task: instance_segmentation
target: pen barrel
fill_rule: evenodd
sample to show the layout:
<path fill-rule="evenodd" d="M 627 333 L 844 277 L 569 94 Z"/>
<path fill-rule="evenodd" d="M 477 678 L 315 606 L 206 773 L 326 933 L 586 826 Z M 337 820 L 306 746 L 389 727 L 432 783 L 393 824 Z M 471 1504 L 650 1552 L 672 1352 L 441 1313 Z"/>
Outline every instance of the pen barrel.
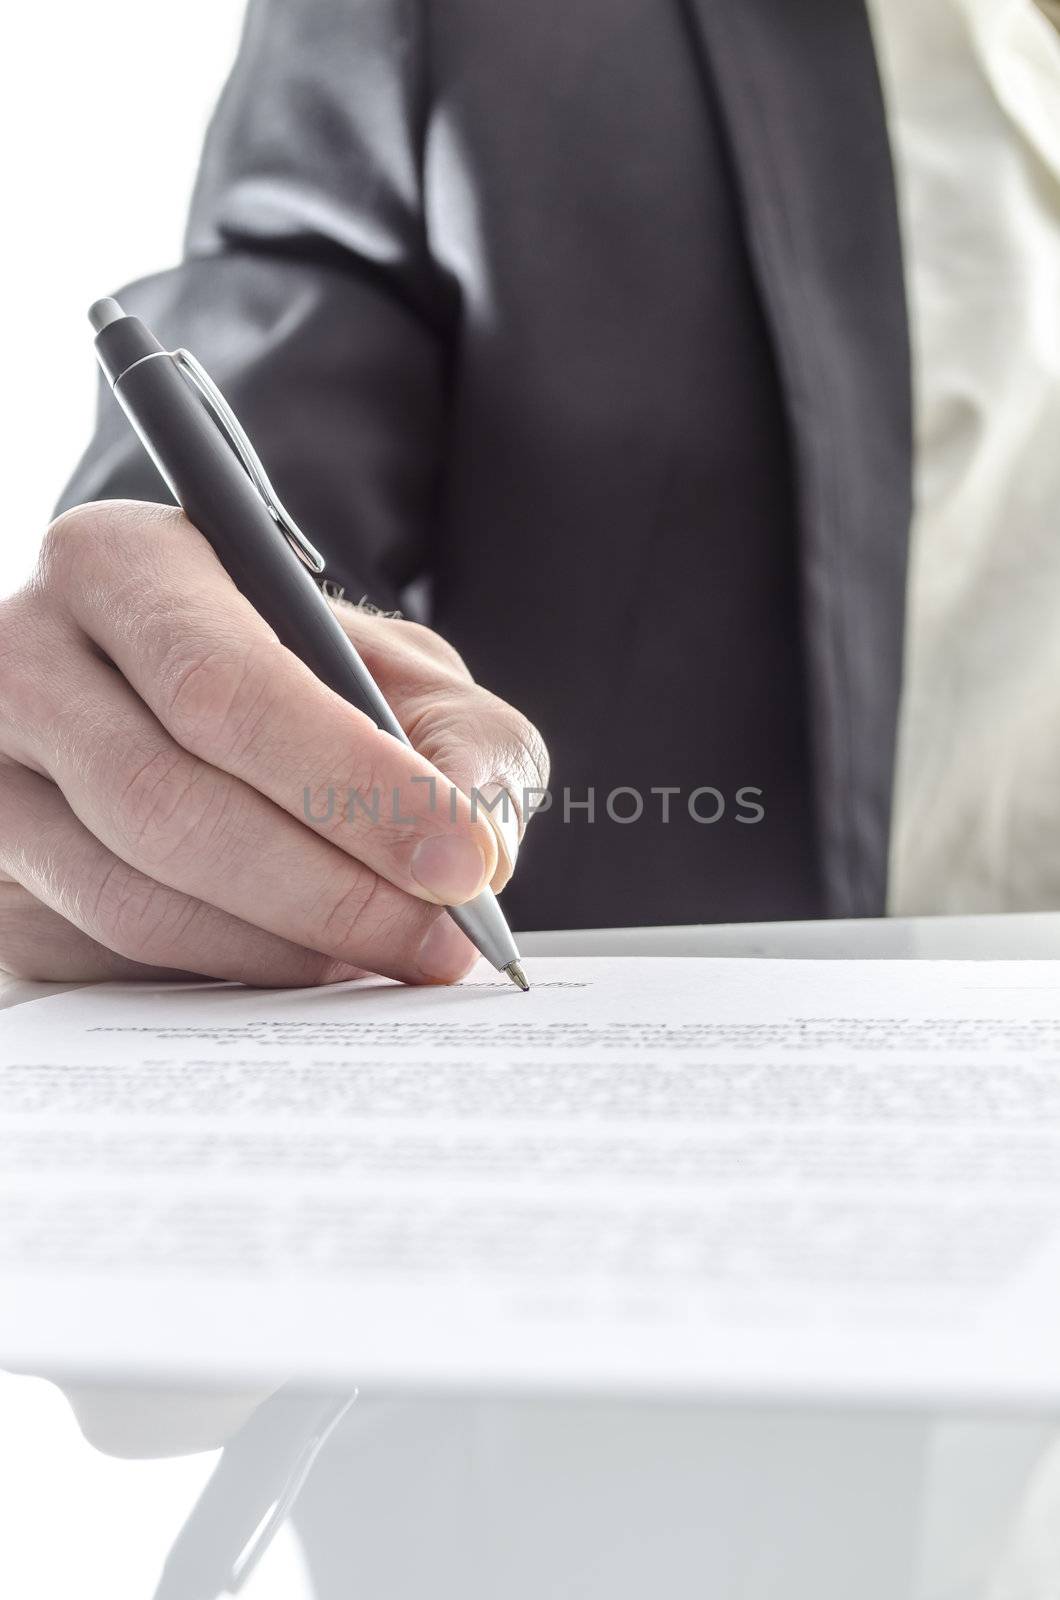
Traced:
<path fill-rule="evenodd" d="M 103 328 L 96 340 L 97 355 L 115 395 L 152 460 L 188 518 L 208 542 L 234 583 L 285 645 L 324 683 L 407 746 L 411 743 L 318 586 L 290 545 L 224 434 L 172 358 L 136 317 L 122 317 Z M 517 948 L 495 896 L 486 888 L 471 902 L 448 911 L 467 936 L 499 971 L 519 959 Z"/>
<path fill-rule="evenodd" d="M 205 537 L 233 582 L 280 638 L 324 683 L 405 744 L 410 742 L 310 573 L 292 550 L 254 484 L 194 389 L 141 323 L 142 336 L 124 326 L 137 320 L 130 317 L 106 330 L 96 339 L 101 364 L 110 377 L 116 360 L 127 362 L 112 376 L 113 392 L 168 486 L 194 527 Z M 122 339 L 120 351 L 113 350 L 118 334 Z"/>

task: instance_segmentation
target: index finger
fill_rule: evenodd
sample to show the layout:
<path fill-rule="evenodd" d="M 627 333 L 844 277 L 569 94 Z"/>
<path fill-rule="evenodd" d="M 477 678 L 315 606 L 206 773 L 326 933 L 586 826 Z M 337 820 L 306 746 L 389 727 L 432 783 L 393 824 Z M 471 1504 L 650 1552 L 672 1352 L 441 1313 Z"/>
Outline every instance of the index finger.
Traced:
<path fill-rule="evenodd" d="M 102 649 L 179 745 L 201 760 L 243 781 L 399 888 L 435 903 L 460 905 L 488 885 L 497 866 L 497 841 L 491 825 L 430 761 L 375 726 L 370 718 L 335 694 L 286 648 L 234 585 L 204 539 L 176 509 L 125 502 L 102 505 L 53 530 L 44 562 L 59 571 L 48 593 L 57 593 L 80 629 Z"/>

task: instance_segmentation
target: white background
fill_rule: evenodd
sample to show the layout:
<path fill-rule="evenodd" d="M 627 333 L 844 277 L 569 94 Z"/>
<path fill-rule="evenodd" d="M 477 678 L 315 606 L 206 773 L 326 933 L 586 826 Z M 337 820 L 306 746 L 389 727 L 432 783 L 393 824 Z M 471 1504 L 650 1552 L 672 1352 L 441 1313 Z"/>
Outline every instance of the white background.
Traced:
<path fill-rule="evenodd" d="M 92 300 L 177 259 L 202 133 L 237 43 L 243 0 L 55 0 L 21 8 L 5 22 L 5 55 L 0 111 L 6 233 L 0 258 L 3 450 L 5 513 L 0 528 L 0 594 L 9 592 L 26 574 L 51 510 L 89 435 L 95 400 L 95 365 L 86 311 Z M 158 1462 L 123 1462 L 101 1456 L 84 1442 L 59 1391 L 42 1382 L 0 1374 L 0 1595 L 29 1599 L 145 1600 L 153 1588 L 160 1562 L 213 1466 L 213 1455 Z M 249 1599 L 293 1600 L 306 1591 L 291 1536 L 287 1529 L 245 1592 Z"/>
<path fill-rule="evenodd" d="M 132 279 L 168 265 L 179 256 L 184 216 L 204 128 L 237 44 L 243 0 L 43 0 L 19 7 L 5 22 L 5 57 L 0 105 L 0 148 L 4 149 L 4 238 L 0 262 L 0 285 L 5 513 L 0 528 L 0 594 L 9 592 L 27 571 L 56 499 L 88 439 L 95 398 L 95 365 L 86 311 L 91 302 Z"/>

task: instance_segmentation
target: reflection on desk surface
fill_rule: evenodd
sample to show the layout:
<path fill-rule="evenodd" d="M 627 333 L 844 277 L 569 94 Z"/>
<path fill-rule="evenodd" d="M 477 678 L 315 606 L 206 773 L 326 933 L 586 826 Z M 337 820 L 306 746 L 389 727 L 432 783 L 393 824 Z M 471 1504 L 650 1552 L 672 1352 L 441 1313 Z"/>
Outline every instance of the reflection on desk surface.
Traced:
<path fill-rule="evenodd" d="M 1060 1438 L 1045 1419 L 964 1420 L 618 1403 L 433 1398 L 392 1400 L 361 1396 L 345 1413 L 315 1462 L 295 1504 L 242 1590 L 252 1600 L 346 1600 L 355 1595 L 529 1600 L 574 1595 L 591 1600 L 736 1595 L 748 1600 L 1008 1600 L 1048 1600 L 1060 1581 Z M 263 1433 L 258 1412 L 236 1427 L 225 1451 L 147 1460 L 193 1428 L 202 1439 L 235 1422 L 248 1397 L 118 1390 L 73 1393 L 101 1442 L 128 1448 L 135 1437 L 145 1459 L 110 1457 L 86 1443 L 61 1392 L 40 1379 L 0 1378 L 0 1482 L 6 1512 L 0 1544 L 0 1592 L 34 1600 L 77 1594 L 114 1600 L 201 1600 L 205 1573 L 238 1556 L 248 1520 L 298 1462 L 296 1415 L 309 1424 L 339 1398 L 285 1393 L 286 1424 Z M 197 1500 L 200 1538 L 158 1591 L 166 1559 L 194 1518 Z M 275 1451 L 258 1448 L 270 1431 Z"/>

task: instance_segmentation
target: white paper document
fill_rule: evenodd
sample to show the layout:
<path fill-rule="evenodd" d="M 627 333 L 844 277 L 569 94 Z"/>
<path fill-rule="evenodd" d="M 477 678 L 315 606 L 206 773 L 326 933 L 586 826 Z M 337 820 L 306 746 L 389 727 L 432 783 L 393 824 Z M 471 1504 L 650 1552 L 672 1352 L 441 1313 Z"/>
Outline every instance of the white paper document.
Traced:
<path fill-rule="evenodd" d="M 0 1012 L 0 1363 L 38 1371 L 132 1377 L 304 1380 L 398 1389 L 440 1386 L 973 1405 L 1060 1403 L 1060 962 L 829 962 L 629 958 L 534 960 L 528 996 L 482 966 L 458 988 L 410 990 L 386 983 L 277 994 L 226 987 L 92 987 Z"/>

